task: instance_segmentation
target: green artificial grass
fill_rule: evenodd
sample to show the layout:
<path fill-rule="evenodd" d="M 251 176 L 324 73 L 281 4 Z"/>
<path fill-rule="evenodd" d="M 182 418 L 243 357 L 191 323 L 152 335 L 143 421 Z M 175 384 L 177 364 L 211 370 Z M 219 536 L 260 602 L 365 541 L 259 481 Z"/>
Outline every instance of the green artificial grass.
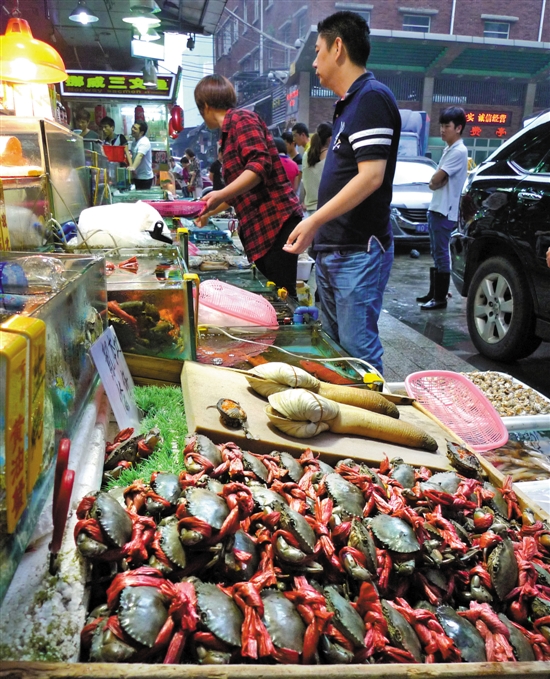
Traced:
<path fill-rule="evenodd" d="M 188 432 L 182 393 L 179 387 L 169 387 L 143 386 L 135 388 L 134 395 L 137 406 L 145 414 L 140 424 L 140 433 L 145 434 L 155 426 L 159 429 L 163 439 L 155 451 L 146 459 L 129 469 L 124 470 L 119 478 L 108 483 L 107 490 L 117 486 L 126 487 L 138 479 L 149 482 L 152 472 L 161 471 L 178 474 L 184 469 L 182 453 L 185 446 L 185 438 Z"/>

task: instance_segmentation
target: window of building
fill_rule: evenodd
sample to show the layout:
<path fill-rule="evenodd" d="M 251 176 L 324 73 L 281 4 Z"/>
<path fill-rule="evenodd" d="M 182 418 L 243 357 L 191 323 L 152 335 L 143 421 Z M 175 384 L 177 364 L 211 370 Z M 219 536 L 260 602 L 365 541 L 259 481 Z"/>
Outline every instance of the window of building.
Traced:
<path fill-rule="evenodd" d="M 222 30 L 222 54 L 226 55 L 230 53 L 232 42 L 232 24 L 228 21 L 224 26 Z"/>
<path fill-rule="evenodd" d="M 508 22 L 490 21 L 484 21 L 484 37 L 489 38 L 509 39 L 510 23 Z"/>
<path fill-rule="evenodd" d="M 338 11 L 352 11 L 364 18 L 366 22 L 370 25 L 371 13 L 372 5 L 368 5 L 360 4 L 359 5 L 349 2 L 335 2 L 335 9 Z"/>
<path fill-rule="evenodd" d="M 422 32 L 426 33 L 430 32 L 430 27 L 431 17 L 426 15 L 404 14 L 403 17 L 403 30 L 413 32 Z"/>
<path fill-rule="evenodd" d="M 297 34 L 299 38 L 305 37 L 307 30 L 307 13 L 303 11 L 297 18 Z"/>
<path fill-rule="evenodd" d="M 247 32 L 248 28 L 247 24 L 248 22 L 248 8 L 246 0 L 243 5 L 243 21 L 244 19 L 242 34 L 243 32 L 243 35 Z"/>
<path fill-rule="evenodd" d="M 259 73 L 260 67 L 260 58 L 259 49 L 256 49 L 252 56 L 252 70 L 254 71 L 258 71 Z"/>
<path fill-rule="evenodd" d="M 234 18 L 233 21 L 233 42 L 237 41 L 239 37 L 239 23 L 238 19 Z"/>
<path fill-rule="evenodd" d="M 264 56 L 266 67 L 267 69 L 271 69 L 275 67 L 275 56 L 273 47 L 267 45 L 264 49 Z"/>
<path fill-rule="evenodd" d="M 292 22 L 288 21 L 280 27 L 281 35 L 281 40 L 288 45 L 292 44 L 291 43 L 291 23 Z M 285 62 L 284 67 L 288 66 L 291 61 L 291 51 L 290 47 L 285 48 L 284 56 Z"/>
<path fill-rule="evenodd" d="M 260 16 L 260 0 L 254 0 L 254 4 L 253 6 L 254 10 L 253 21 L 252 23 L 256 23 L 259 20 Z"/>

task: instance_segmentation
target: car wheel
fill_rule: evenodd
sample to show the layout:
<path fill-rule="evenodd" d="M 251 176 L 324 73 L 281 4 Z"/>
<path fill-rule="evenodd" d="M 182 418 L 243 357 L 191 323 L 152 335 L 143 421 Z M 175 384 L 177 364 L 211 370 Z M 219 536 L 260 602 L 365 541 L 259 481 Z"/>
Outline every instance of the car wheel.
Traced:
<path fill-rule="evenodd" d="M 516 265 L 502 257 L 494 257 L 482 263 L 474 275 L 469 290 L 467 304 L 467 318 L 469 333 L 474 344 L 480 353 L 489 358 L 505 362 L 513 361 L 530 355 L 540 345 L 541 340 L 534 335 L 534 327 L 535 323 L 532 297 L 526 280 Z"/>

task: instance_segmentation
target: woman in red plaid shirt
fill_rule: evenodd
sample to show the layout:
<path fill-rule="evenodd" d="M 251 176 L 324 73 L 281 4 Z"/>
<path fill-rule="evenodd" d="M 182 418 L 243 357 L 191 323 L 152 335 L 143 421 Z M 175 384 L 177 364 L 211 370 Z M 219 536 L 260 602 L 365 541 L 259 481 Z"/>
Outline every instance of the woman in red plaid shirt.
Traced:
<path fill-rule="evenodd" d="M 203 199 L 207 204 L 201 216 L 204 224 L 212 215 L 234 206 L 239 222 L 239 234 L 247 256 L 268 279 L 287 289 L 290 295 L 296 295 L 297 255 L 285 252 L 282 248 L 291 232 L 302 219 L 301 207 L 286 174 L 271 134 L 262 119 L 255 113 L 242 109 L 235 109 L 237 101 L 235 90 L 228 79 L 219 75 L 210 75 L 203 78 L 196 87 L 194 95 L 198 109 L 209 129 L 221 129 L 220 147 L 223 154 L 223 177 L 226 185 L 222 190 L 209 192 Z"/>

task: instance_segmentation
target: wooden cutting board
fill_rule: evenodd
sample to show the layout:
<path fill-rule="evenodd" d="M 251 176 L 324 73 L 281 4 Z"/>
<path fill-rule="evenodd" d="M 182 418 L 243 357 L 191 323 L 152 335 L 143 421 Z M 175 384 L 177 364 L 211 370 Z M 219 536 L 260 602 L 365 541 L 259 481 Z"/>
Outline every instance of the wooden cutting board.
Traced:
<path fill-rule="evenodd" d="M 287 451 L 298 456 L 308 447 L 319 454 L 328 463 L 334 464 L 337 459 L 348 457 L 372 463 L 380 463 L 386 454 L 388 458 L 401 457 L 405 462 L 416 465 L 424 465 L 436 470 L 447 470 L 451 468 L 445 455 L 446 433 L 434 420 L 410 406 L 398 406 L 401 419 L 419 426 L 430 434 L 438 443 L 438 453 L 432 453 L 351 435 L 347 436 L 325 432 L 309 439 L 300 439 L 288 436 L 271 425 L 264 410 L 268 403 L 266 399 L 257 394 L 250 388 L 244 375 L 224 368 L 186 361 L 181 372 L 181 381 L 189 432 L 196 432 L 207 436 L 216 443 L 232 441 L 241 447 L 254 453 L 267 454 L 274 450 Z M 241 429 L 231 429 L 224 425 L 215 406 L 220 398 L 236 400 L 247 413 L 250 432 L 259 439 L 247 439 Z"/>

